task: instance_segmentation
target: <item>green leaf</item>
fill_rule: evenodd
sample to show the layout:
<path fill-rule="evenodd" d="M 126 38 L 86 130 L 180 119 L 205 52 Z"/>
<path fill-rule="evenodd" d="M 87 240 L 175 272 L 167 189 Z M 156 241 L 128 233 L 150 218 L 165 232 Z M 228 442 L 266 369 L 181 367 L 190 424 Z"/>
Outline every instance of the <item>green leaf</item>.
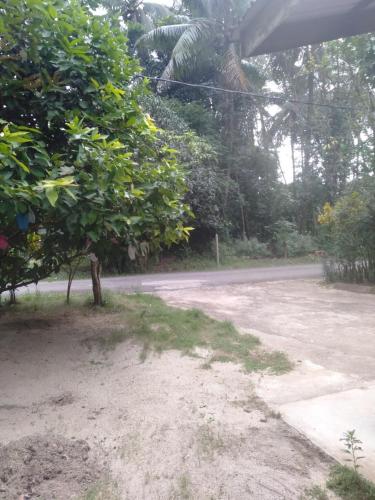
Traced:
<path fill-rule="evenodd" d="M 15 155 L 12 155 L 13 160 L 26 172 L 29 173 L 30 171 L 29 167 L 19 160 L 17 158 Z"/>
<path fill-rule="evenodd" d="M 55 207 L 56 203 L 58 199 L 58 190 L 55 188 L 47 188 L 46 191 L 46 195 L 48 200 L 51 205 L 51 206 Z"/>

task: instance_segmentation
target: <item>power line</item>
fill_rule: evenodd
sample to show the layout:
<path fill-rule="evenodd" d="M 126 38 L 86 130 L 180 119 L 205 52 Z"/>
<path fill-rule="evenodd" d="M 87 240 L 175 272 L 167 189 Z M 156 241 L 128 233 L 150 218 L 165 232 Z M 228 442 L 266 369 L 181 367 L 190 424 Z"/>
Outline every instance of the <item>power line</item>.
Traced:
<path fill-rule="evenodd" d="M 287 102 L 309 106 L 316 106 L 334 109 L 353 110 L 353 108 L 346 106 L 315 102 L 313 101 L 306 101 L 288 97 L 289 96 L 275 96 L 267 94 L 264 94 L 247 91 L 234 90 L 208 85 L 199 84 L 184 82 L 177 80 L 169 79 L 158 77 L 153 77 L 141 74 L 135 74 L 135 78 L 141 78 L 168 83 L 171 83 L 189 87 L 206 89 L 224 93 L 241 95 L 254 98 L 258 98 L 273 101 Z"/>

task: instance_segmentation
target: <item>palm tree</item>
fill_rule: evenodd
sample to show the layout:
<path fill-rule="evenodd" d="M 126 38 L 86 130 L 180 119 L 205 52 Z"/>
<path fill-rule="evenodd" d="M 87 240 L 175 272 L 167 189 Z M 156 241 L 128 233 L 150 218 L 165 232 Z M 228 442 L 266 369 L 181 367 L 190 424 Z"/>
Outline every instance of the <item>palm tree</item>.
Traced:
<path fill-rule="evenodd" d="M 167 51 L 171 55 L 161 75 L 162 80 L 176 79 L 207 83 L 207 79 L 211 82 L 232 90 L 244 90 L 259 89 L 263 82 L 256 67 L 242 57 L 244 21 L 255 0 L 182 0 L 182 6 L 177 15 L 171 11 L 173 23 L 154 28 L 140 38 L 137 45 L 140 50 L 147 48 L 151 51 L 158 51 L 163 54 Z M 215 108 L 218 112 L 224 150 L 222 160 L 227 179 L 224 195 L 224 206 L 222 210 L 227 211 L 229 192 L 232 177 L 237 183 L 238 177 L 236 170 L 235 151 L 241 136 L 246 134 L 249 142 L 254 135 L 255 123 L 255 114 L 251 103 L 244 103 L 240 96 L 224 94 L 217 99 Z M 243 235 L 246 234 L 244 218 L 243 196 L 239 195 Z M 161 81 L 158 86 L 158 90 L 168 90 L 169 82 Z"/>
<path fill-rule="evenodd" d="M 183 6 L 182 11 L 185 16 L 179 15 L 173 18 L 174 23 L 158 27 L 143 35 L 138 42 L 138 46 L 153 49 L 163 48 L 167 45 L 172 46 L 170 59 L 161 76 L 164 79 L 191 79 L 199 69 L 205 66 L 214 67 L 214 82 L 222 84 L 231 89 L 245 90 L 251 87 L 248 71 L 252 69 L 242 63 L 241 48 L 241 27 L 243 18 L 254 0 L 183 0 Z M 165 89 L 165 84 L 161 83 L 160 87 Z"/>

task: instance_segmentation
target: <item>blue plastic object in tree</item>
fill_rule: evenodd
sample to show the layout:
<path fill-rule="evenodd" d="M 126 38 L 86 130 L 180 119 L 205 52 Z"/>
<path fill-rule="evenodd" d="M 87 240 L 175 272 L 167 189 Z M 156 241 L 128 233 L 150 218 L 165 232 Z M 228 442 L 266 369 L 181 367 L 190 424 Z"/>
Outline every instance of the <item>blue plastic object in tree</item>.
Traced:
<path fill-rule="evenodd" d="M 29 224 L 29 218 L 27 213 L 25 214 L 17 214 L 16 219 L 17 224 L 20 230 L 25 232 L 28 230 Z"/>

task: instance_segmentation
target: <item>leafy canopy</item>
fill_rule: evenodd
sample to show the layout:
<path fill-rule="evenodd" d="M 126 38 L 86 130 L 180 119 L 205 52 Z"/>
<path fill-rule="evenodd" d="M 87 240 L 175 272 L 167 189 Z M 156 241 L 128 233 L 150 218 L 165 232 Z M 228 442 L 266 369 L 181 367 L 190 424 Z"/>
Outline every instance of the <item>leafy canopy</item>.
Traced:
<path fill-rule="evenodd" d="M 139 69 L 136 61 L 127 55 L 127 41 L 118 19 L 98 16 L 78 0 L 0 0 L 0 275 L 0 292 L 41 279 L 57 269 L 74 255 L 89 251 L 100 257 L 109 251 L 112 245 L 136 247 L 146 241 L 149 245 L 170 244 L 189 235 L 182 222 L 188 208 L 181 202 L 185 189 L 184 179 L 175 162 L 173 151 L 156 143 L 156 126 L 137 103 L 146 90 L 144 84 L 133 84 L 132 77 Z"/>

